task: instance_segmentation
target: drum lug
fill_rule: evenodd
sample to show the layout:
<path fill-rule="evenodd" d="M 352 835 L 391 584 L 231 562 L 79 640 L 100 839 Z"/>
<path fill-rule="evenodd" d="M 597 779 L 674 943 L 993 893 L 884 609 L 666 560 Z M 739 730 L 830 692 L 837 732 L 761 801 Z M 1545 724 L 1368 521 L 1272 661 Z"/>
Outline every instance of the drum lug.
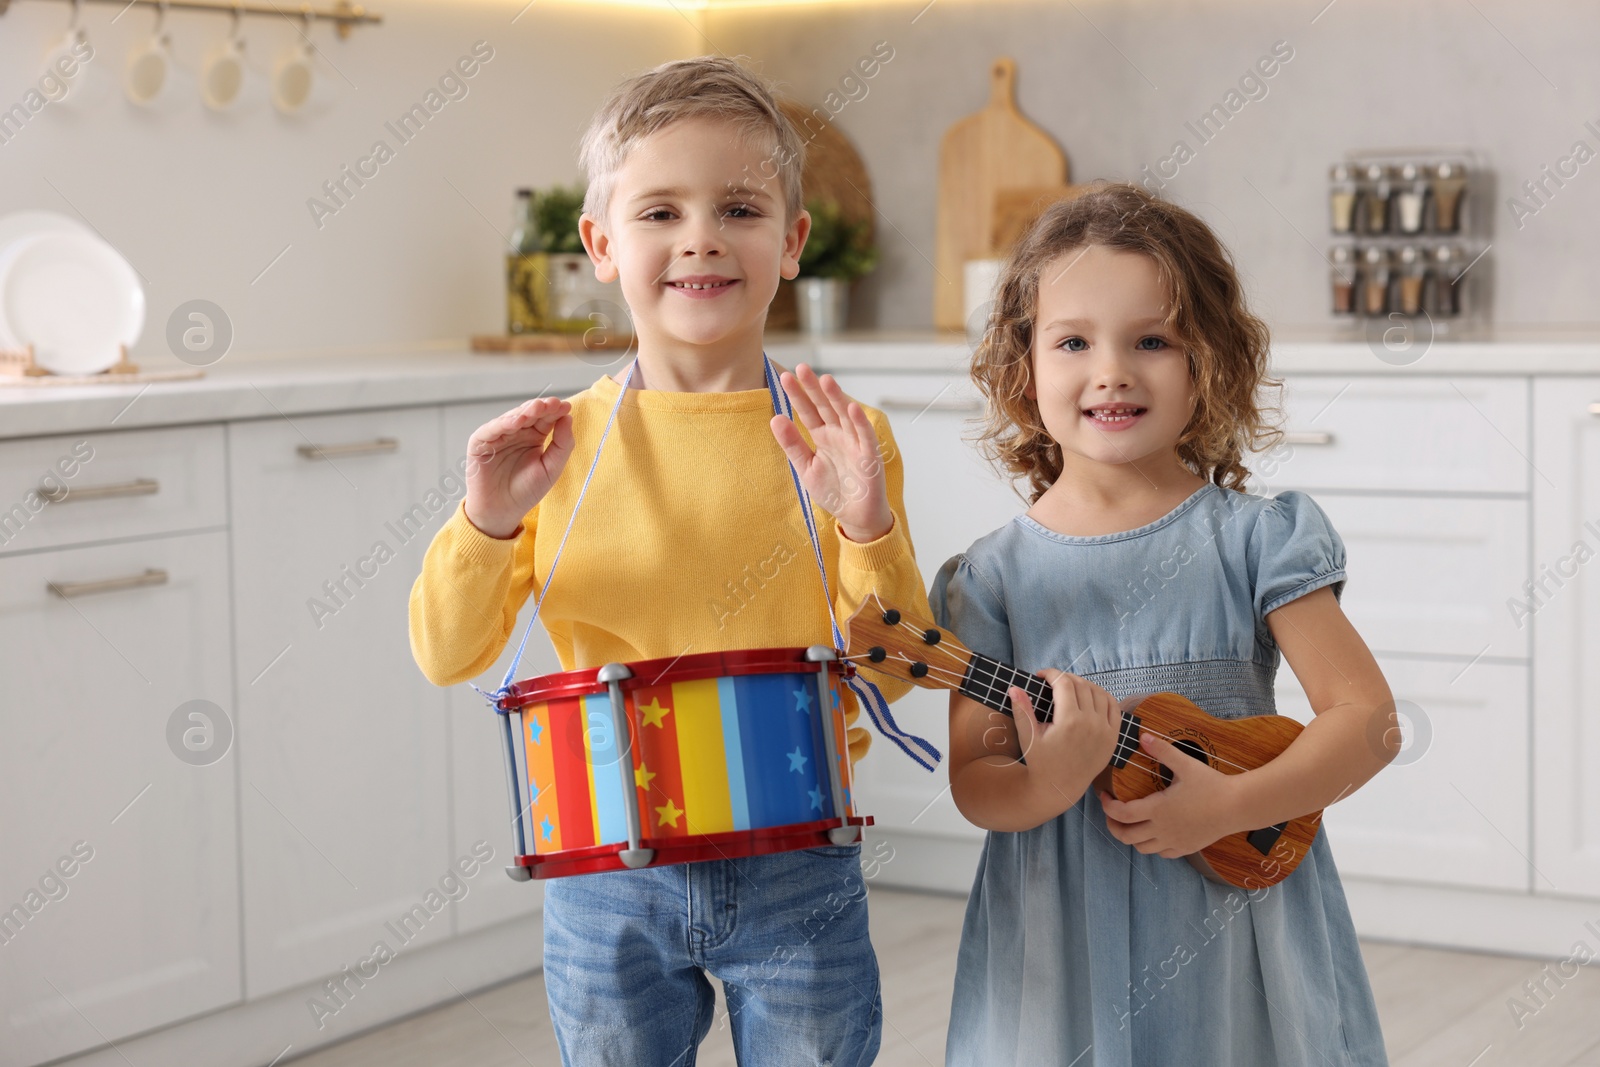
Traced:
<path fill-rule="evenodd" d="M 531 871 L 528 867 L 517 865 L 510 865 L 505 868 L 506 873 L 513 881 L 522 882 L 531 880 L 533 876 Z"/>
<path fill-rule="evenodd" d="M 621 851 L 618 855 L 621 862 L 629 869 L 638 869 L 649 865 L 654 858 L 655 850 L 646 848 L 629 848 Z"/>
<path fill-rule="evenodd" d="M 860 827 L 850 825 L 832 828 L 828 832 L 829 840 L 834 845 L 848 845 L 857 843 L 860 838 Z"/>
<path fill-rule="evenodd" d="M 634 674 L 629 667 L 623 663 L 614 662 L 606 664 L 598 670 L 597 679 L 600 683 L 607 684 L 631 678 Z"/>

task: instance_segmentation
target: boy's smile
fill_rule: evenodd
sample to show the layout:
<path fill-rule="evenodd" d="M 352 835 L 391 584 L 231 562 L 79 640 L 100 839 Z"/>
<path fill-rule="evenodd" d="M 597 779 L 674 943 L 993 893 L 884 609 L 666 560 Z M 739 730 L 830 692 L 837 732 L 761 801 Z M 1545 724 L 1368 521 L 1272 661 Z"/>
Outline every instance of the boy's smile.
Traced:
<path fill-rule="evenodd" d="M 618 276 L 643 349 L 662 354 L 709 348 L 760 351 L 765 318 L 780 277 L 794 278 L 811 218 L 804 212 L 792 222 L 786 221 L 784 200 L 771 150 L 746 139 L 732 123 L 698 116 L 674 122 L 633 145 L 617 170 L 605 219 L 582 218 L 579 227 L 602 282 Z"/>

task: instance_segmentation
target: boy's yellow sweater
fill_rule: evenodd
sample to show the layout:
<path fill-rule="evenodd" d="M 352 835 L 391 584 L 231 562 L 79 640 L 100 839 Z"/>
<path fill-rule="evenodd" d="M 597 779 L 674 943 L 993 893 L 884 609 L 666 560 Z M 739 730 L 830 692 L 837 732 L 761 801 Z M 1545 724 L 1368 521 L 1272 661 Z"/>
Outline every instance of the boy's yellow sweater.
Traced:
<path fill-rule="evenodd" d="M 833 644 L 819 575 L 786 458 L 770 431 L 771 399 L 765 390 L 697 393 L 630 389 L 616 418 L 539 616 L 564 670 L 710 651 Z M 410 638 L 415 659 L 430 682 L 445 686 L 474 678 L 494 663 L 512 635 L 520 608 L 542 587 L 621 385 L 604 376 L 571 399 L 575 448 L 554 487 L 509 540 L 492 539 L 472 525 L 461 505 L 433 539 L 410 596 Z M 903 465 L 884 414 L 863 404 L 878 437 L 894 525 L 872 543 L 852 543 L 814 500 L 813 510 L 840 627 L 873 590 L 887 602 L 927 607 L 926 591 L 912 550 L 903 505 Z M 910 691 L 910 684 L 867 672 L 890 702 Z M 848 739 L 853 763 L 871 743 L 864 728 L 853 726 Z M 860 714 L 853 693 L 844 690 L 845 721 L 854 723 Z"/>

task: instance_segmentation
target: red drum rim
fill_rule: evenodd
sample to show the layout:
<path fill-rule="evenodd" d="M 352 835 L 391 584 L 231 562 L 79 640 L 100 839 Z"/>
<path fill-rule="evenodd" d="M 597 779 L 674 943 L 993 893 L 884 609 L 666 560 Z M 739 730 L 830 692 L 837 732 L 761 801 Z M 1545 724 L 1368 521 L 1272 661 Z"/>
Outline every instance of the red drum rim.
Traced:
<path fill-rule="evenodd" d="M 814 661 L 807 658 L 808 647 L 795 648 L 772 648 L 720 651 L 638 661 L 625 661 L 633 677 L 620 681 L 624 690 L 715 677 L 777 673 L 815 673 L 825 662 L 835 664 L 845 678 L 855 675 L 855 665 L 839 661 Z M 516 682 L 511 686 L 506 703 L 507 709 L 518 709 L 551 701 L 606 692 L 608 684 L 598 681 L 599 666 L 543 675 Z"/>
<path fill-rule="evenodd" d="M 865 827 L 875 825 L 872 816 L 852 816 L 765 828 L 677 838 L 641 839 L 641 847 L 655 849 L 653 860 L 640 871 L 676 864 L 721 859 L 734 859 L 836 845 L 829 837 L 829 830 L 846 826 Z M 544 854 L 518 855 L 515 860 L 517 866 L 528 868 L 534 880 L 581 874 L 634 869 L 622 863 L 618 854 L 628 848 L 627 843 L 614 843 Z"/>

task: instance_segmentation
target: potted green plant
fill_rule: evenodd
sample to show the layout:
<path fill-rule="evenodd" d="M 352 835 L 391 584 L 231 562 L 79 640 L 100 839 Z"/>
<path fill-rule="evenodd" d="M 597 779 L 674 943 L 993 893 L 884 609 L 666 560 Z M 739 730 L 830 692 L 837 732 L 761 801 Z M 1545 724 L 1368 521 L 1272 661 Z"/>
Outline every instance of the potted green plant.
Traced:
<path fill-rule="evenodd" d="M 619 282 L 601 283 L 595 278 L 593 264 L 584 250 L 578 227 L 586 190 L 580 185 L 557 186 L 526 193 L 526 210 L 516 238 L 520 241 L 516 258 L 532 292 L 525 302 L 531 310 L 535 330 L 582 333 L 598 325 L 625 333 L 632 331 Z"/>
<path fill-rule="evenodd" d="M 811 229 L 799 261 L 799 274 L 796 279 L 796 300 L 801 330 L 815 335 L 835 333 L 844 326 L 847 314 L 849 285 L 852 281 L 868 273 L 877 265 L 878 251 L 871 241 L 869 221 L 846 218 L 837 203 L 830 200 L 811 200 L 806 205 L 811 217 Z"/>

